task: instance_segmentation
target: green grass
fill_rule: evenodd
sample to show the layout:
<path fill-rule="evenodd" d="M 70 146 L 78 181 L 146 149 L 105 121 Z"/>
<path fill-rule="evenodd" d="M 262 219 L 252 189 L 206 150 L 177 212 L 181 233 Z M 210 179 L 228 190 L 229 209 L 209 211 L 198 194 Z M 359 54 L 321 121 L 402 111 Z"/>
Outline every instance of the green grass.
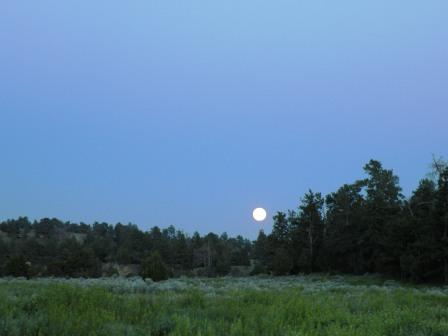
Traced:
<path fill-rule="evenodd" d="M 138 282 L 140 287 L 126 287 L 120 292 L 120 284 L 126 281 L 117 279 L 117 286 L 110 287 L 111 280 L 99 280 L 95 282 L 56 280 L 0 280 L 0 335 L 59 335 L 237 335 L 278 335 L 349 336 L 353 335 L 424 336 L 448 336 L 448 288 L 417 288 L 384 283 L 375 278 L 347 277 L 310 276 L 306 277 L 218 279 L 180 279 L 158 284 Z"/>

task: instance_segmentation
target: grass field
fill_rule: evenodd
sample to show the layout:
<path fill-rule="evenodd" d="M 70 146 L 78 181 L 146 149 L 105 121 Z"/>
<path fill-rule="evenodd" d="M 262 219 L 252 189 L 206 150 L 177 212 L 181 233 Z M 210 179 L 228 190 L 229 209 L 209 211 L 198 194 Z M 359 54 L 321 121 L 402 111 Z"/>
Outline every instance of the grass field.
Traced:
<path fill-rule="evenodd" d="M 448 287 L 411 287 L 374 277 L 349 277 L 314 275 L 306 276 L 271 278 L 172 279 L 161 283 L 144 282 L 140 279 L 38 279 L 34 280 L 14 279 L 0 279 L 0 335 L 59 335 L 260 335 L 322 335 L 336 336 L 340 335 L 439 336 L 448 336 Z"/>

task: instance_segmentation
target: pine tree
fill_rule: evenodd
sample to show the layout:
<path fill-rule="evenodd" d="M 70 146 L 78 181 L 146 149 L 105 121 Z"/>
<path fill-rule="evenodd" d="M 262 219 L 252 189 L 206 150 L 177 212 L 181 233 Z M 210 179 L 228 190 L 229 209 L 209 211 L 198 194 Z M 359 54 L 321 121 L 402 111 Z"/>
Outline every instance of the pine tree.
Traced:
<path fill-rule="evenodd" d="M 302 199 L 299 208 L 298 218 L 292 212 L 290 217 L 293 222 L 291 226 L 293 250 L 294 248 L 295 263 L 298 270 L 304 270 L 310 272 L 316 271 L 316 264 L 323 242 L 324 221 L 323 220 L 323 207 L 324 201 L 320 193 L 314 193 L 311 189 Z"/>
<path fill-rule="evenodd" d="M 384 169 L 379 161 L 372 160 L 363 168 L 368 175 L 366 182 L 366 200 L 363 221 L 364 227 L 361 234 L 363 262 L 366 266 L 367 271 L 374 272 L 387 273 L 399 268 L 399 256 L 394 250 L 394 241 L 389 239 L 394 231 L 401 213 L 403 202 L 403 197 L 400 186 L 398 184 L 399 180 L 397 176 L 393 174 L 393 171 Z"/>
<path fill-rule="evenodd" d="M 326 197 L 326 204 L 327 208 L 326 219 L 327 232 L 325 240 L 325 256 L 327 268 L 337 271 L 356 273 L 362 273 L 363 270 L 360 261 L 360 248 L 359 239 L 362 220 L 362 213 L 365 202 L 364 198 L 361 193 L 364 182 L 359 181 L 353 184 L 343 186 L 336 192 L 332 193 Z"/>
<path fill-rule="evenodd" d="M 439 168 L 439 172 L 437 189 L 435 206 L 436 222 L 436 232 L 437 236 L 436 242 L 437 250 L 436 258 L 441 261 L 443 276 L 443 281 L 448 284 L 448 165 L 443 167 Z"/>

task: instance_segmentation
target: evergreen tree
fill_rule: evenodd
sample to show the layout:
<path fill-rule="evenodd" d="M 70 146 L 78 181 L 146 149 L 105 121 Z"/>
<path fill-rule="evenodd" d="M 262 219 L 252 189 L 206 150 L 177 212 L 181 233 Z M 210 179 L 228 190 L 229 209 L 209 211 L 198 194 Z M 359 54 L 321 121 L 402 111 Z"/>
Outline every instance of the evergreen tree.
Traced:
<path fill-rule="evenodd" d="M 268 238 L 262 229 L 261 231 L 260 229 L 257 239 L 254 243 L 252 258 L 257 260 L 260 264 L 267 266 L 269 263 L 269 245 Z"/>
<path fill-rule="evenodd" d="M 327 229 L 327 234 L 325 240 L 325 263 L 327 269 L 344 272 L 359 273 L 363 272 L 362 266 L 360 262 L 360 250 L 359 237 L 361 233 L 361 225 L 363 218 L 363 209 L 365 201 L 361 193 L 363 185 L 363 180 L 350 185 L 344 185 L 336 192 L 332 193 L 326 197 L 327 215 L 326 221 Z"/>
<path fill-rule="evenodd" d="M 436 228 L 436 240 L 435 257 L 440 263 L 443 276 L 443 281 L 448 284 L 448 166 L 438 166 L 438 182 L 435 202 Z"/>
<path fill-rule="evenodd" d="M 167 267 L 163 261 L 161 256 L 158 251 L 153 251 L 151 255 L 145 258 L 141 266 L 141 276 L 145 279 L 149 278 L 156 282 L 168 279 L 169 275 L 169 272 Z"/>
<path fill-rule="evenodd" d="M 311 189 L 302 199 L 299 208 L 298 216 L 289 216 L 293 218 L 292 237 L 292 241 L 296 259 L 295 262 L 298 270 L 303 270 L 309 272 L 317 271 L 316 263 L 320 252 L 320 249 L 323 245 L 323 233 L 324 229 L 323 210 L 324 201 L 320 193 L 314 193 Z"/>
<path fill-rule="evenodd" d="M 290 230 L 288 221 L 286 213 L 281 212 L 277 212 L 277 214 L 273 217 L 274 221 L 273 228 L 271 234 L 272 239 L 276 247 L 281 247 L 288 248 L 290 234 L 289 230 Z"/>
<path fill-rule="evenodd" d="M 406 206 L 405 212 L 408 226 L 402 234 L 404 234 L 409 237 L 409 242 L 400 259 L 400 265 L 401 277 L 417 281 L 424 281 L 433 277 L 433 273 L 436 266 L 433 260 L 433 249 L 436 244 L 435 215 L 436 186 L 434 182 L 428 179 L 424 179 L 420 181 L 418 188 L 414 192 Z"/>
<path fill-rule="evenodd" d="M 364 227 L 360 237 L 362 246 L 361 250 L 362 262 L 368 272 L 373 272 L 388 273 L 399 268 L 399 257 L 393 250 L 394 242 L 389 239 L 394 231 L 401 213 L 403 202 L 403 197 L 401 193 L 401 189 L 398 184 L 399 178 L 394 175 L 392 170 L 388 170 L 384 169 L 379 161 L 372 160 L 363 168 L 368 175 L 366 182 L 366 194 L 365 209 L 363 219 L 363 223 Z"/>

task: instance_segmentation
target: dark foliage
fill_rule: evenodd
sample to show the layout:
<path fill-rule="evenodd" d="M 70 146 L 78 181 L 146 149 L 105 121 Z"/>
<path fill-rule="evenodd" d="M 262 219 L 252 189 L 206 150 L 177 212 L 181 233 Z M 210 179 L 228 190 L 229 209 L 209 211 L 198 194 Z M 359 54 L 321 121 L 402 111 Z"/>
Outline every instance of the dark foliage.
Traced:
<path fill-rule="evenodd" d="M 144 259 L 142 265 L 141 272 L 141 276 L 145 279 L 149 278 L 154 281 L 160 281 L 168 279 L 169 275 L 169 271 L 167 267 L 164 263 L 160 254 L 158 251 L 153 251 L 151 255 Z"/>
<path fill-rule="evenodd" d="M 191 237 L 171 226 L 165 229 L 155 227 L 144 233 L 135 225 L 96 223 L 92 225 L 67 223 L 54 219 L 44 219 L 31 223 L 26 217 L 0 222 L 0 275 L 28 276 L 41 275 L 68 276 L 99 276 L 103 274 L 113 274 L 114 270 L 104 271 L 104 265 L 119 264 L 137 264 L 142 266 L 142 275 L 162 280 L 168 274 L 197 274 L 213 276 L 230 274 L 232 266 L 252 266 L 252 274 L 268 273 L 278 275 L 318 272 L 334 272 L 358 274 L 378 273 L 416 282 L 448 282 L 448 164 L 441 160 L 433 160 L 433 177 L 422 180 L 408 200 L 402 195 L 398 177 L 391 170 L 385 169 L 379 161 L 372 160 L 364 166 L 365 178 L 343 186 L 325 197 L 310 190 L 303 196 L 297 209 L 276 213 L 272 232 L 268 236 L 261 230 L 256 241 L 252 242 L 241 237 L 229 238 L 226 233 L 219 236 L 213 233 L 202 236 L 196 232 Z"/>
<path fill-rule="evenodd" d="M 324 201 L 320 194 L 310 191 L 304 195 L 297 210 L 277 214 L 274 218 L 274 226 L 271 234 L 267 236 L 262 232 L 254 243 L 254 256 L 274 274 L 303 273 L 320 271 L 358 274 L 371 273 L 378 273 L 416 282 L 448 282 L 448 165 L 440 160 L 434 160 L 433 179 L 424 179 L 408 200 L 402 195 L 398 177 L 391 170 L 385 169 L 379 161 L 371 160 L 364 168 L 367 178 L 343 186 L 338 190 L 326 196 Z"/>
<path fill-rule="evenodd" d="M 133 224 L 124 225 L 120 223 L 114 226 L 106 223 L 96 223 L 92 225 L 69 223 L 65 223 L 57 219 L 43 219 L 32 223 L 25 217 L 19 219 L 0 222 L 0 275 L 27 276 L 49 276 L 94 277 L 105 275 L 118 274 L 113 265 L 143 265 L 146 257 L 158 250 L 161 260 L 167 266 L 167 274 L 189 274 L 195 268 L 206 270 L 205 275 L 227 275 L 232 266 L 250 266 L 250 255 L 252 251 L 252 242 L 241 237 L 230 238 L 225 234 L 218 236 L 211 233 L 203 237 L 195 232 L 192 238 L 171 226 L 165 229 L 154 227 L 145 233 Z"/>

